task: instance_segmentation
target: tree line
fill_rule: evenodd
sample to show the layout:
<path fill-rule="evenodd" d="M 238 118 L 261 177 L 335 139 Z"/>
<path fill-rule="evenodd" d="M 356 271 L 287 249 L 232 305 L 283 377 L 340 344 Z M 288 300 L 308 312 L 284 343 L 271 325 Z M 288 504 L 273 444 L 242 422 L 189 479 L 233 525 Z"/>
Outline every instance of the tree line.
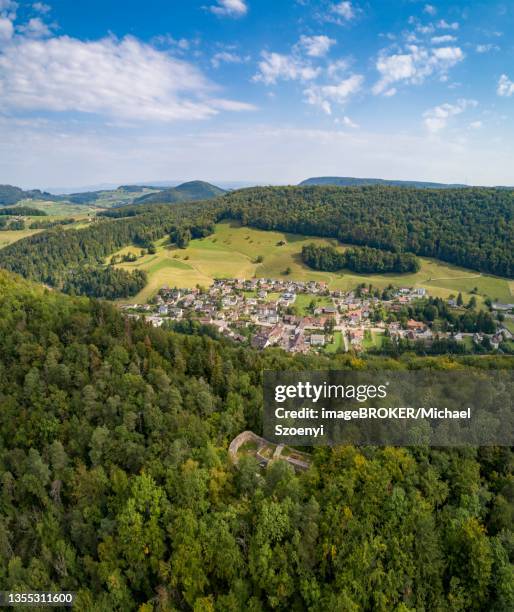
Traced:
<path fill-rule="evenodd" d="M 15 207 L 0 207 L 0 216 L 47 216 L 46 212 L 38 209 L 25 206 L 17 206 Z"/>
<path fill-rule="evenodd" d="M 301 255 L 303 262 L 313 269 L 325 271 L 338 271 L 342 269 L 347 269 L 359 273 L 399 273 L 416 272 L 421 268 L 418 260 L 412 253 L 396 253 L 369 247 L 349 248 L 342 252 L 331 246 L 318 246 L 312 243 L 303 247 Z"/>

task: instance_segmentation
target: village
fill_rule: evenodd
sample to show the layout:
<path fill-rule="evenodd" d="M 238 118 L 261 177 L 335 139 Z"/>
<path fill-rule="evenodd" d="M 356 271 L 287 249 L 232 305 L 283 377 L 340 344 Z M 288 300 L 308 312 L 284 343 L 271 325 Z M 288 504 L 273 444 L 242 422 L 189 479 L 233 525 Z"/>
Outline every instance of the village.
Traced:
<path fill-rule="evenodd" d="M 213 326 L 220 334 L 239 342 L 246 342 L 258 349 L 276 346 L 292 353 L 365 351 L 371 349 L 379 350 L 384 338 L 421 341 L 429 346 L 435 339 L 450 338 L 459 343 L 480 344 L 487 338 L 489 346 L 494 350 L 504 341 L 512 341 L 514 335 L 505 327 L 499 324 L 494 333 L 466 333 L 437 329 L 423 321 L 406 318 L 407 307 L 419 300 L 426 300 L 428 296 L 424 288 L 390 287 L 388 291 L 378 291 L 369 286 L 361 285 L 352 291 L 330 290 L 324 282 L 253 278 L 249 279 L 216 279 L 211 287 L 204 289 L 198 287 L 186 289 L 163 287 L 151 304 L 123 306 L 130 317 L 143 317 L 154 326 L 159 327 L 166 323 L 195 319 L 200 325 Z M 456 300 L 452 298 L 447 300 L 449 308 L 457 308 Z"/>

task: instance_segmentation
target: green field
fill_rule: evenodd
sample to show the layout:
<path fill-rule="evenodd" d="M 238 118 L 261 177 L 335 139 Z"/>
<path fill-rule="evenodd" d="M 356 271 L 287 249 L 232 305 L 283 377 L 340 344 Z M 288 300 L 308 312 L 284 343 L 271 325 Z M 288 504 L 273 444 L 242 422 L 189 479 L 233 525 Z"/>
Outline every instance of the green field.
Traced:
<path fill-rule="evenodd" d="M 27 229 L 21 230 L 14 230 L 0 231 L 0 249 L 1 249 L 17 241 L 43 231 L 43 229 L 28 229 L 28 226 L 33 222 L 48 222 L 62 220 L 63 216 L 54 214 L 53 215 L 24 217 L 25 222 Z M 88 222 L 88 215 L 81 211 L 81 214 L 71 215 L 64 215 L 67 216 L 72 216 L 76 221 L 74 224 L 64 225 L 61 227 L 66 230 L 71 229 L 78 229 L 87 226 Z"/>
<path fill-rule="evenodd" d="M 0 249 L 5 247 L 21 239 L 32 235 L 43 230 L 32 230 L 24 229 L 26 230 L 10 231 L 11 230 L 4 231 L 0 231 Z"/>
<path fill-rule="evenodd" d="M 381 348 L 384 340 L 384 335 L 385 334 L 373 331 L 368 331 L 365 335 L 363 342 L 363 348 L 367 350 L 374 348 Z"/>
<path fill-rule="evenodd" d="M 326 345 L 325 350 L 329 353 L 335 353 L 340 350 L 344 350 L 345 346 L 343 339 L 342 332 L 340 331 L 335 331 L 333 335 L 333 342 Z"/>
<path fill-rule="evenodd" d="M 120 264 L 125 269 L 139 268 L 148 271 L 150 284 L 132 300 L 137 303 L 145 301 L 153 295 L 164 285 L 184 287 L 208 286 L 215 277 L 250 278 L 254 276 L 298 280 L 314 280 L 327 282 L 330 288 L 348 290 L 364 281 L 382 289 L 388 285 L 425 287 L 430 295 L 446 298 L 461 291 L 465 299 L 469 299 L 472 291 L 476 288 L 479 300 L 486 296 L 506 302 L 512 300 L 512 283 L 505 279 L 468 270 L 426 258 L 420 258 L 422 268 L 417 273 L 402 275 L 389 274 L 368 276 L 351 273 L 330 273 L 311 270 L 301 262 L 301 251 L 303 246 L 312 242 L 322 245 L 338 245 L 335 240 L 264 231 L 243 227 L 231 222 L 217 224 L 215 234 L 202 239 L 191 241 L 187 249 L 178 249 L 171 245 L 167 239 L 156 242 L 157 254 L 147 255 L 135 262 Z M 130 251 L 139 254 L 141 249 L 130 247 L 119 252 L 121 254 Z M 262 263 L 255 263 L 258 256 L 263 258 Z M 279 241 L 286 241 L 284 245 L 278 246 Z M 290 275 L 284 274 L 289 267 Z"/>
<path fill-rule="evenodd" d="M 41 200 L 33 200 L 31 199 L 18 202 L 17 206 L 26 206 L 43 211 L 49 216 L 68 217 L 75 217 L 79 215 L 95 214 L 102 209 L 96 206 L 84 205 L 79 205 L 63 202 L 57 202 Z"/>

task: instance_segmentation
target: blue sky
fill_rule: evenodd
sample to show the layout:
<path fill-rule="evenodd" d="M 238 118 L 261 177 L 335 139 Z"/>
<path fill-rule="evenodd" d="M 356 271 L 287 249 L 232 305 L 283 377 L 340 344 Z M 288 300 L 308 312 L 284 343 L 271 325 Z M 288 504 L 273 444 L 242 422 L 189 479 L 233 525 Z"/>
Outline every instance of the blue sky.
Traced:
<path fill-rule="evenodd" d="M 412 0 L 354 2 L 333 0 L 86 0 L 35 2 L 0 0 L 0 181 L 28 186 L 82 186 L 94 184 L 196 179 L 272 183 L 295 183 L 309 176 L 328 175 L 372 176 L 486 184 L 513 184 L 514 100 L 514 6 L 512 2 L 419 2 Z"/>

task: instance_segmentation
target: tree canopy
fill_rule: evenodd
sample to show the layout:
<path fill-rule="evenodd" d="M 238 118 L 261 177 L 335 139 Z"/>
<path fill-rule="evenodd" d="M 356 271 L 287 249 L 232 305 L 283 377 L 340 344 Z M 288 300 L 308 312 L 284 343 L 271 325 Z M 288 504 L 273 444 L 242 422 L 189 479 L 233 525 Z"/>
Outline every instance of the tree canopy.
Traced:
<path fill-rule="evenodd" d="M 505 611 L 514 608 L 512 527 L 513 509 L 512 451 L 507 448 L 465 448 L 459 449 L 336 447 L 312 451 L 312 467 L 298 475 L 282 460 L 261 471 L 251 455 L 234 467 L 226 450 L 231 439 L 246 428 L 261 432 L 262 396 L 260 389 L 263 369 L 382 368 L 512 368 L 512 359 L 505 357 L 358 359 L 342 354 L 331 357 L 291 356 L 277 349 L 256 351 L 199 333 L 184 335 L 125 318 L 110 304 L 46 290 L 0 270 L 0 480 L 0 583 L 2 590 L 76 590 L 79 610 L 253 610 L 398 610 Z"/>

